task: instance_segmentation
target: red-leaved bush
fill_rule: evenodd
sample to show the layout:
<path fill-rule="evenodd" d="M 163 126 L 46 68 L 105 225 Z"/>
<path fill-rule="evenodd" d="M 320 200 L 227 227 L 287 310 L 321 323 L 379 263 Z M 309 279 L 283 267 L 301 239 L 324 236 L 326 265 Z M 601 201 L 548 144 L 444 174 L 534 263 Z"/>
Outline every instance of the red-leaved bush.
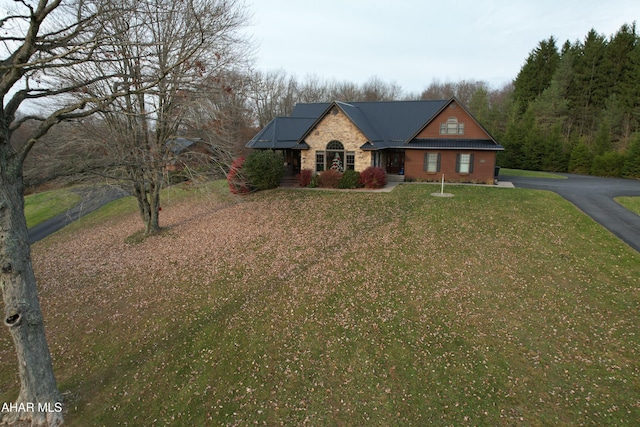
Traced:
<path fill-rule="evenodd" d="M 370 166 L 361 172 L 359 180 L 360 184 L 367 188 L 383 188 L 386 184 L 386 173 L 384 169 L 377 167 Z"/>
<path fill-rule="evenodd" d="M 341 173 L 336 170 L 332 169 L 328 169 L 321 173 L 318 178 L 318 186 L 328 188 L 338 188 L 340 181 L 342 177 L 342 173 Z"/>
<path fill-rule="evenodd" d="M 232 164 L 230 169 L 227 175 L 227 179 L 228 183 L 231 193 L 236 194 L 245 194 L 250 192 L 248 185 L 242 173 L 242 166 L 246 158 L 241 157 L 235 159 Z"/>
<path fill-rule="evenodd" d="M 301 187 L 307 187 L 311 182 L 313 174 L 313 171 L 310 169 L 302 169 L 298 175 L 297 174 L 297 179 L 300 186 Z"/>

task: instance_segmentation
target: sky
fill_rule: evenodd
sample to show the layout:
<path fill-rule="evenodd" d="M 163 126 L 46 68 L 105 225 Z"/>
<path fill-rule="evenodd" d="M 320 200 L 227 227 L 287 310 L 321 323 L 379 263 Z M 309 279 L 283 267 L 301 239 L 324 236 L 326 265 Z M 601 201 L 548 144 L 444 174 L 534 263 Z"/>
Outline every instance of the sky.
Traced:
<path fill-rule="evenodd" d="M 625 23 L 640 22 L 640 0 L 496 0 L 492 1 L 432 0 L 246 0 L 251 23 L 247 30 L 256 45 L 256 68 L 264 72 L 282 70 L 302 81 L 309 77 L 361 84 L 374 77 L 398 85 L 407 93 L 420 93 L 434 81 L 482 80 L 497 88 L 515 79 L 530 52 L 543 40 L 555 36 L 559 49 L 565 41 L 582 41 L 591 29 L 609 38 Z"/>

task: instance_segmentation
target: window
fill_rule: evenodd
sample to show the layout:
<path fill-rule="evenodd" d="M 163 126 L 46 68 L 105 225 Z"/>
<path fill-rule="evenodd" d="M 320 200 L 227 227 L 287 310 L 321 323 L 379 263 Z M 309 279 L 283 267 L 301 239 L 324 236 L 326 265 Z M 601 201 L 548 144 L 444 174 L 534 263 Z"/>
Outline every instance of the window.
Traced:
<path fill-rule="evenodd" d="M 462 174 L 469 174 L 473 172 L 473 154 L 468 154 L 462 153 L 457 155 L 456 168 L 456 172 Z"/>
<path fill-rule="evenodd" d="M 343 151 L 344 149 L 344 147 L 342 143 L 336 140 L 333 140 L 327 144 L 327 150 L 338 150 Z"/>
<path fill-rule="evenodd" d="M 355 153 L 353 152 L 347 152 L 346 155 L 346 170 L 354 170 L 355 168 Z"/>
<path fill-rule="evenodd" d="M 321 172 L 325 170 L 325 155 L 324 151 L 317 151 L 316 154 L 316 172 Z"/>
<path fill-rule="evenodd" d="M 446 123 L 441 123 L 440 128 L 440 134 L 445 135 L 464 135 L 464 123 L 459 123 L 456 117 L 450 117 Z"/>
<path fill-rule="evenodd" d="M 426 153 L 424 156 L 424 171 L 431 173 L 435 173 L 440 171 L 440 153 Z"/>
<path fill-rule="evenodd" d="M 355 169 L 355 152 L 346 152 L 344 146 L 340 141 L 332 140 L 326 145 L 326 151 L 320 151 L 316 152 L 316 171 L 321 172 L 327 169 L 334 169 L 340 172 L 343 172 L 348 169 Z M 320 155 L 323 157 L 320 159 Z"/>

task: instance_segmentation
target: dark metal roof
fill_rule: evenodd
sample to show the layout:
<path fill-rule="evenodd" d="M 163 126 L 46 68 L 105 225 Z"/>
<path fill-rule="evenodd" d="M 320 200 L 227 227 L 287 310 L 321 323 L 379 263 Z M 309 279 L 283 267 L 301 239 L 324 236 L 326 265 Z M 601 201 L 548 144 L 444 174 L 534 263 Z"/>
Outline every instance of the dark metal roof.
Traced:
<path fill-rule="evenodd" d="M 317 119 L 327 110 L 332 103 L 297 103 L 294 108 L 292 114 L 291 112 L 291 117 L 303 117 L 308 118 L 312 117 Z"/>
<path fill-rule="evenodd" d="M 310 118 L 296 117 L 277 117 L 272 121 L 246 144 L 246 147 L 257 149 L 282 149 L 293 148 L 307 129 L 316 121 L 315 117 Z"/>
<path fill-rule="evenodd" d="M 435 101 L 400 101 L 378 102 L 367 102 L 353 103 L 352 105 L 361 110 L 363 115 L 368 119 L 368 123 L 375 129 L 375 134 L 369 135 L 366 129 L 361 128 L 364 134 L 378 149 L 401 146 L 435 114 L 446 104 L 447 100 L 437 100 Z M 360 128 L 358 121 L 353 122 Z"/>
<path fill-rule="evenodd" d="M 414 138 L 434 117 L 454 99 L 446 100 L 356 102 L 346 103 L 337 101 L 332 103 L 300 103 L 296 105 L 290 117 L 278 117 L 271 122 L 250 141 L 245 145 L 250 148 L 275 149 L 285 149 L 289 148 L 306 149 L 310 148 L 303 140 L 321 119 L 333 108 L 339 108 L 358 128 L 369 141 L 362 146 L 362 150 L 374 150 L 390 148 L 432 148 L 433 143 L 442 149 L 471 148 L 462 144 L 478 146 L 478 149 L 501 151 L 503 148 L 492 139 L 488 139 L 482 143 L 478 140 L 420 140 Z M 457 148 L 450 144 L 458 144 Z"/>
<path fill-rule="evenodd" d="M 172 139 L 166 141 L 166 144 L 175 155 L 180 153 L 197 142 L 201 140 L 200 138 L 196 138 L 192 139 L 181 137 L 176 138 Z"/>
<path fill-rule="evenodd" d="M 496 144 L 493 140 L 482 140 L 474 139 L 476 140 L 464 139 L 417 139 L 417 137 L 404 146 L 408 148 L 429 149 L 443 149 L 441 150 L 454 149 L 480 150 L 503 151 L 504 149 L 500 144 Z"/>

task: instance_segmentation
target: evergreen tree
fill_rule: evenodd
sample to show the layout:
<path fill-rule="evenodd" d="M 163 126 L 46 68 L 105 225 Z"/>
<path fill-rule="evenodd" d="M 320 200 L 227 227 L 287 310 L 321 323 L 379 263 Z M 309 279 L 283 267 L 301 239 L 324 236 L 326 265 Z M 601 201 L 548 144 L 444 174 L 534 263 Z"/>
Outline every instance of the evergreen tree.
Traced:
<path fill-rule="evenodd" d="M 612 92 L 626 98 L 629 87 L 637 85 L 638 81 L 628 80 L 633 77 L 630 72 L 633 67 L 631 59 L 634 50 L 638 44 L 638 37 L 636 34 L 635 22 L 633 25 L 624 24 L 609 42 L 606 50 L 605 61 L 608 67 L 607 74 L 602 76 L 610 82 Z M 625 99 L 628 103 L 631 100 Z"/>
<path fill-rule="evenodd" d="M 523 168 L 529 170 L 542 170 L 545 156 L 545 140 L 543 132 L 537 126 L 529 109 L 523 121 L 524 129 L 523 127 L 524 139 L 522 148 L 523 156 Z"/>
<path fill-rule="evenodd" d="M 573 173 L 584 174 L 588 174 L 590 173 L 593 160 L 593 156 L 588 146 L 582 141 L 572 149 L 569 165 L 569 172 Z"/>
<path fill-rule="evenodd" d="M 602 155 L 598 155 L 594 157 L 592 164 L 591 174 L 596 176 L 617 177 L 621 177 L 623 166 L 625 162 L 625 158 L 624 154 L 613 151 L 610 151 Z"/>
<path fill-rule="evenodd" d="M 623 72 L 622 82 L 618 85 L 619 91 L 619 95 L 624 106 L 628 118 L 629 134 L 634 131 L 638 131 L 640 127 L 640 36 L 635 35 L 635 44 L 629 55 L 628 59 L 629 63 Z"/>
<path fill-rule="evenodd" d="M 523 138 L 521 134 L 520 127 L 514 123 L 508 126 L 507 130 L 501 140 L 501 144 L 504 148 L 504 151 L 497 152 L 497 163 L 501 166 L 506 168 L 521 169 L 523 164 L 522 159 L 523 158 L 522 147 Z"/>
<path fill-rule="evenodd" d="M 623 176 L 631 178 L 640 178 L 640 133 L 637 133 L 635 137 L 629 147 L 626 154 L 626 158 L 622 172 Z"/>
<path fill-rule="evenodd" d="M 605 100 L 608 96 L 610 88 L 607 81 L 603 76 L 608 66 L 604 59 L 607 45 L 605 37 L 598 34 L 593 28 L 588 34 L 580 48 L 580 54 L 575 57 L 574 78 L 570 87 L 569 96 L 571 103 L 570 107 L 577 115 L 580 135 L 591 135 L 594 130 L 598 114 L 604 106 Z"/>
<path fill-rule="evenodd" d="M 611 133 L 610 126 L 607 120 L 602 120 L 599 126 L 596 134 L 594 143 L 593 148 L 593 153 L 597 156 L 603 155 L 608 152 L 612 150 L 611 139 Z"/>
<path fill-rule="evenodd" d="M 525 112 L 530 103 L 536 99 L 549 86 L 558 65 L 560 57 L 556 45 L 555 37 L 551 37 L 547 40 L 541 41 L 538 46 L 530 54 L 515 80 L 514 96 L 521 112 Z"/>
<path fill-rule="evenodd" d="M 560 124 L 556 124 L 550 131 L 545 138 L 545 146 L 543 164 L 543 168 L 545 171 L 556 172 L 566 172 L 568 168 L 569 158 L 568 153 L 563 142 L 562 133 Z"/>

